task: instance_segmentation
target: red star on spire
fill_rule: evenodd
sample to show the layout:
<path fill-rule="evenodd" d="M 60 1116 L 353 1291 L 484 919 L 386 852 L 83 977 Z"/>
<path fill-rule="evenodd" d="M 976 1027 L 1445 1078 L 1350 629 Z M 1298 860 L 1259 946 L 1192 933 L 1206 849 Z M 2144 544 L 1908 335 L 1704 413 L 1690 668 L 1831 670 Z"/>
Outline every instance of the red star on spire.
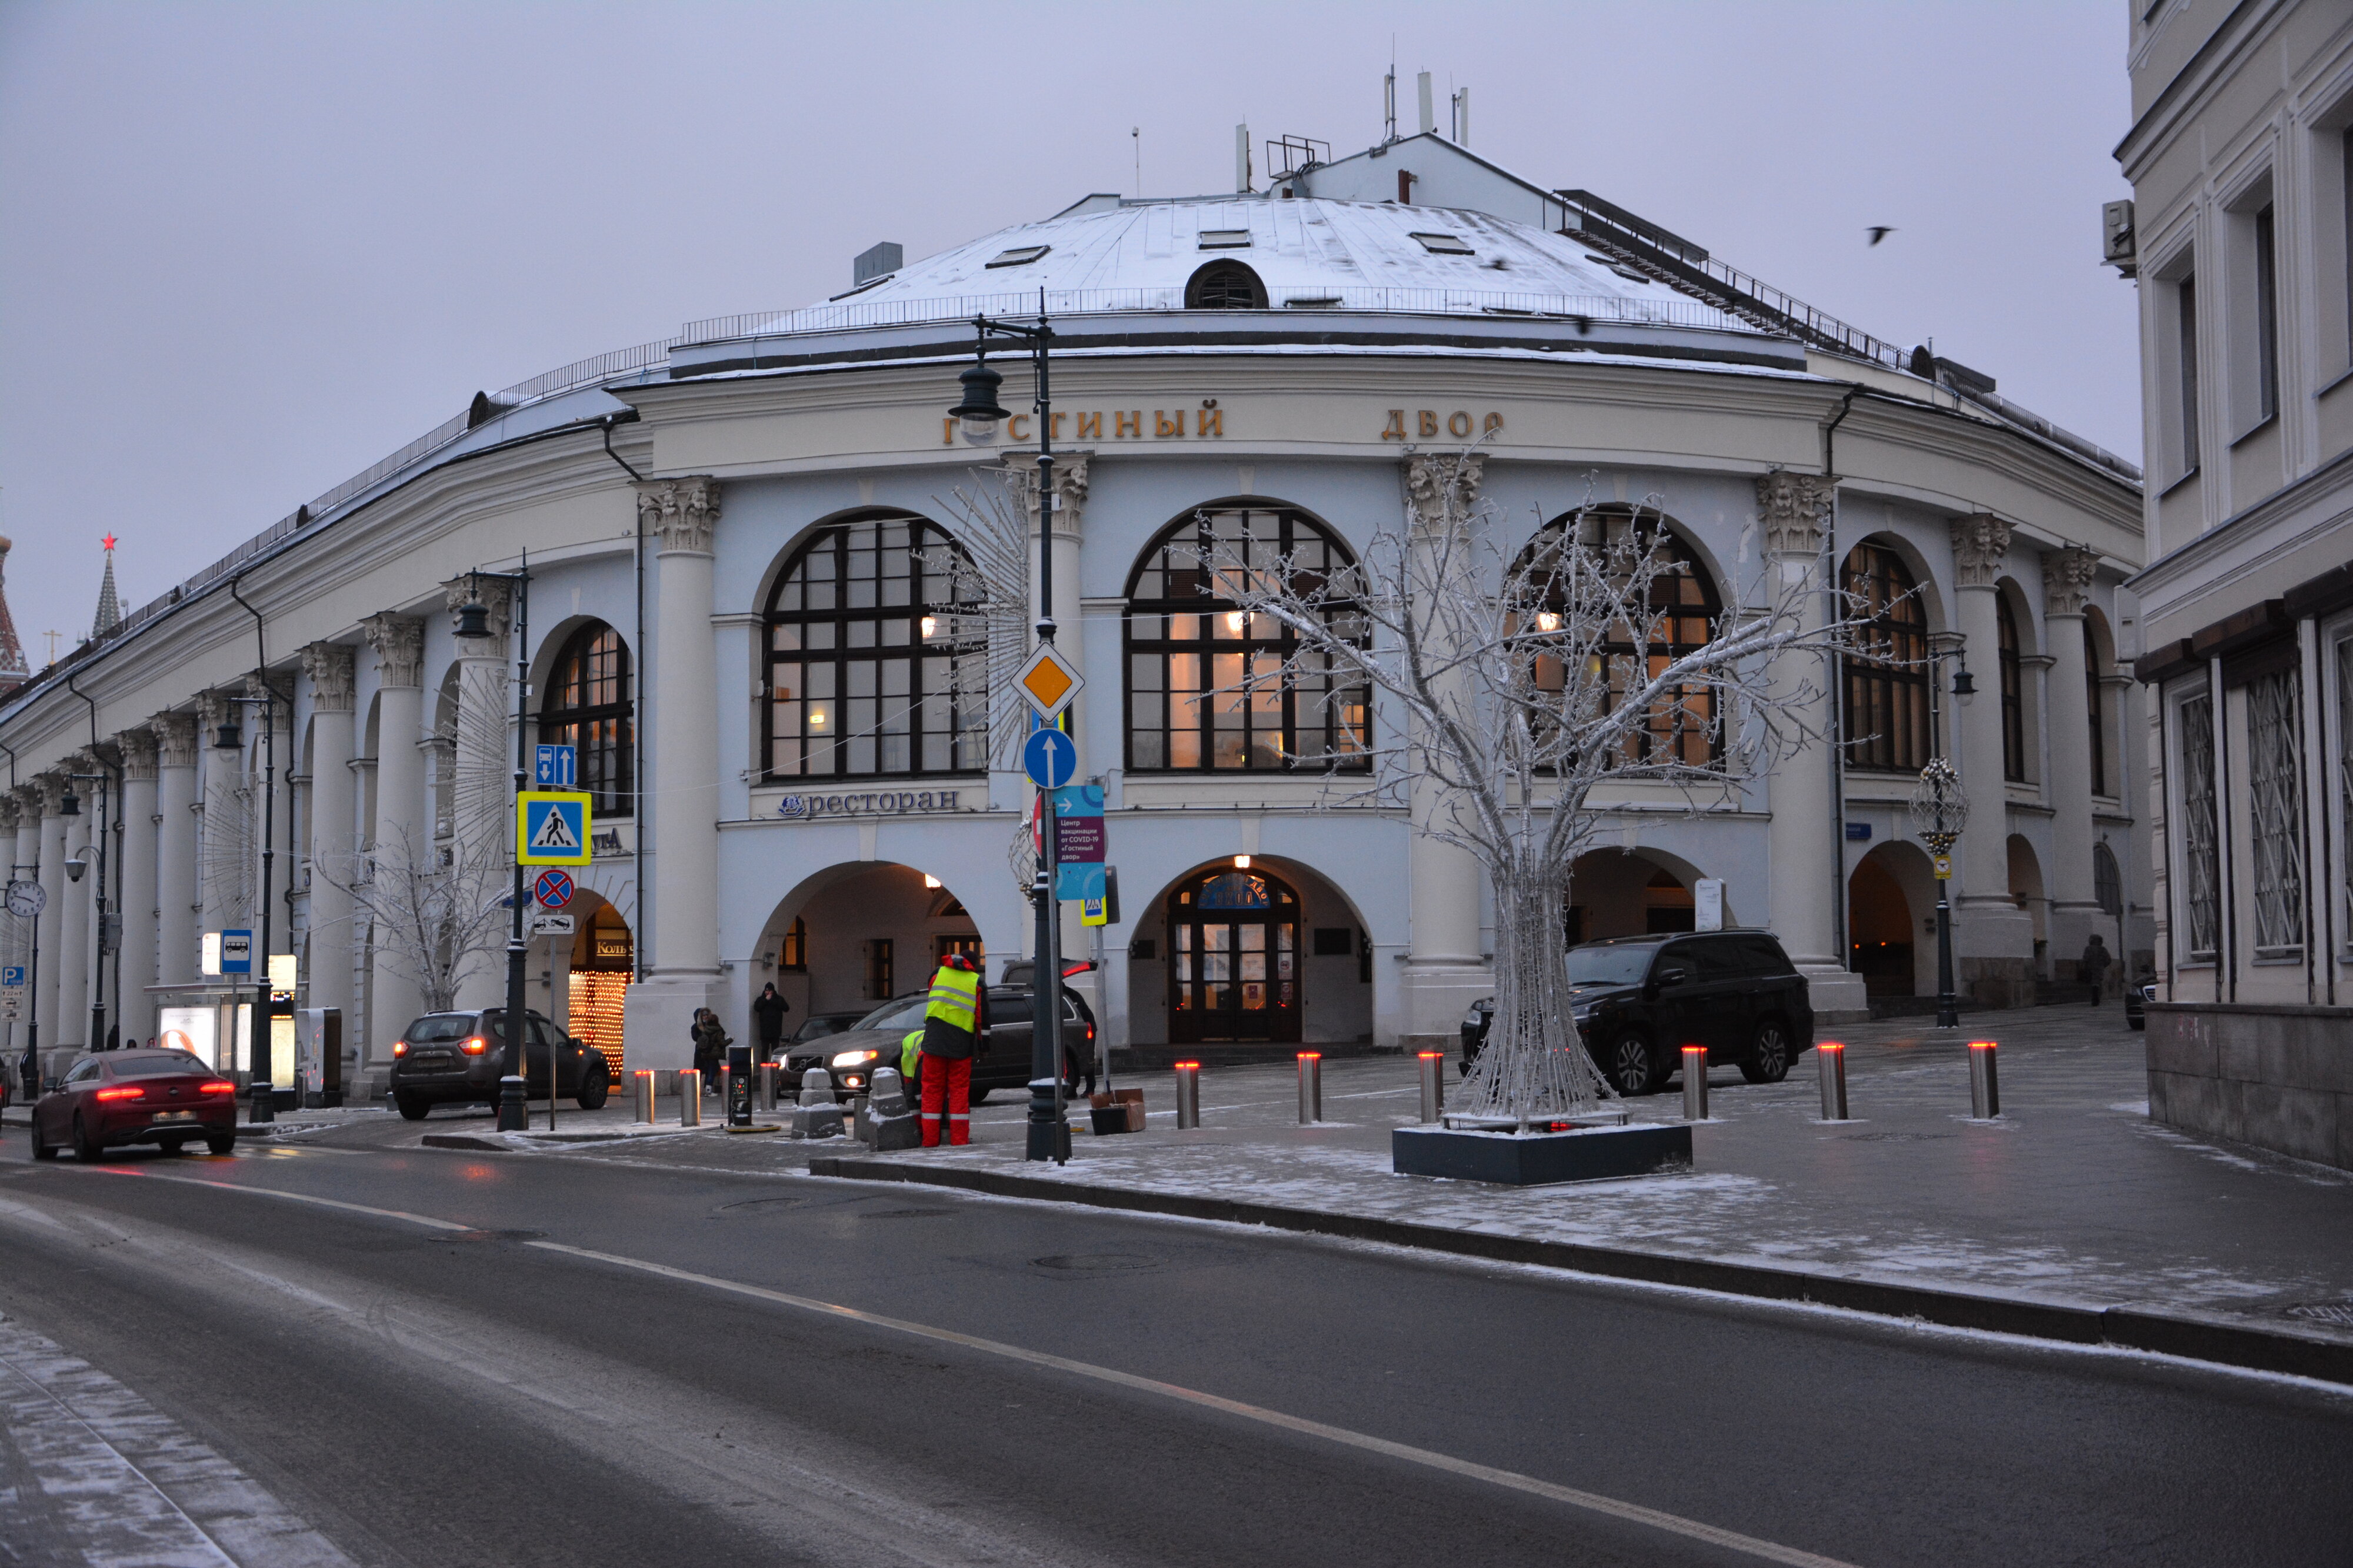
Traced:
<path fill-rule="evenodd" d="M 102 545 L 105 550 L 111 552 L 116 546 L 116 536 L 110 533 L 103 537 Z"/>

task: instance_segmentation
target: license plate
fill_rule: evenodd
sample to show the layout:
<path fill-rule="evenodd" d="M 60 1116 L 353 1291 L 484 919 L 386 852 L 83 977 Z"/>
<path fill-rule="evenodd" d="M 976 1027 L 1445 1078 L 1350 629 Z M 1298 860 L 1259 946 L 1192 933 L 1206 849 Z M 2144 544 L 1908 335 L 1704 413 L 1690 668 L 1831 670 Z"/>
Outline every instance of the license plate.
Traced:
<path fill-rule="evenodd" d="M 153 1121 L 156 1122 L 188 1121 L 197 1120 L 196 1112 L 191 1110 L 160 1110 L 153 1114 Z"/>

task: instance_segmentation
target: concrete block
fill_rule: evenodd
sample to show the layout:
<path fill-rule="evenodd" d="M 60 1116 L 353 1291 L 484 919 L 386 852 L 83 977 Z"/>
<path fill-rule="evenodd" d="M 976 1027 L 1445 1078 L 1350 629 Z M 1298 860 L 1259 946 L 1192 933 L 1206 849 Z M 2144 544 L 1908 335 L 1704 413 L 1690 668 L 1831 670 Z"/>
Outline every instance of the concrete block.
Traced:
<path fill-rule="evenodd" d="M 843 1111 L 838 1104 L 829 1103 L 822 1105 L 800 1105 L 794 1108 L 791 1135 L 796 1138 L 815 1139 L 843 1136 L 845 1130 Z"/>
<path fill-rule="evenodd" d="M 1393 1168 L 1398 1173 L 1445 1177 L 1517 1186 L 1648 1174 L 1663 1169 L 1687 1167 L 1693 1159 L 1690 1126 L 1679 1124 L 1643 1125 L 1522 1134 L 1452 1130 L 1440 1127 L 1397 1128 L 1392 1132 Z"/>
<path fill-rule="evenodd" d="M 2152 1011 L 2148 1016 L 2146 1033 L 2146 1050 L 2150 1071 L 2212 1079 L 2219 1076 L 2219 1057 L 2211 1040 L 2195 1026 L 2197 1016 L 2172 1012 Z"/>

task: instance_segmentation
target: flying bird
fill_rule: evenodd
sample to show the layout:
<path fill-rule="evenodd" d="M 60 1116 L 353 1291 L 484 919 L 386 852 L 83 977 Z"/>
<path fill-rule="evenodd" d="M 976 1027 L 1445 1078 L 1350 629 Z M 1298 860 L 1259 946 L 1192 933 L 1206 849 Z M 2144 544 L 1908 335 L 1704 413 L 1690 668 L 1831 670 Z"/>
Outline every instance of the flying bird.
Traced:
<path fill-rule="evenodd" d="M 1896 231 L 1894 226 L 1870 226 L 1867 229 L 1870 247 L 1876 247 L 1889 235 Z"/>

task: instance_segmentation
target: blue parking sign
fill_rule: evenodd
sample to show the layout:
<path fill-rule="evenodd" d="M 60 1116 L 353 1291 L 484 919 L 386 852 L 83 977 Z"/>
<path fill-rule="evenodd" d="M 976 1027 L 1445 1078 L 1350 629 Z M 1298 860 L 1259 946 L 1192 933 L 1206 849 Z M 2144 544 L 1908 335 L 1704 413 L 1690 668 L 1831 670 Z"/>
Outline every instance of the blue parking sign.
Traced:
<path fill-rule="evenodd" d="M 26 968 L 20 965 L 0 966 L 0 988 L 21 987 L 26 984 Z"/>

